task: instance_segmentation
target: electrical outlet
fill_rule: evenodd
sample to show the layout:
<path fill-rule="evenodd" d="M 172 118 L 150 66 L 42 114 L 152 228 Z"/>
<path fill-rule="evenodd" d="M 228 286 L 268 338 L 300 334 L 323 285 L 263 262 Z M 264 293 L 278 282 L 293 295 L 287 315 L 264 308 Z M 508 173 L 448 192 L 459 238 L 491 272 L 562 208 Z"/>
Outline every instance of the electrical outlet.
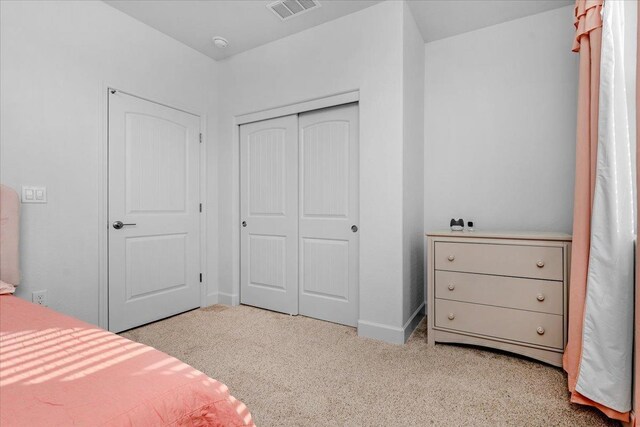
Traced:
<path fill-rule="evenodd" d="M 40 291 L 36 291 L 32 293 L 32 302 L 39 305 L 46 306 L 47 306 L 47 292 L 46 290 L 42 290 Z"/>

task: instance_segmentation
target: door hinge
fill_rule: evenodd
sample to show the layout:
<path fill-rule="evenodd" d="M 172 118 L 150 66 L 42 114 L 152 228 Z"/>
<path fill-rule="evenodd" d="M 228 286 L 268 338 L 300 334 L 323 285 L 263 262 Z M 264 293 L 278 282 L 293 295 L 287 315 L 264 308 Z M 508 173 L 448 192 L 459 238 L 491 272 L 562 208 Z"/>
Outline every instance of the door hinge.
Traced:
<path fill-rule="evenodd" d="M 203 208 L 203 206 L 201 202 L 199 205 L 199 212 L 202 212 Z"/>
<path fill-rule="evenodd" d="M 199 142 L 201 143 L 203 142 L 202 133 L 200 133 L 199 136 Z"/>
<path fill-rule="evenodd" d="M 203 275 L 201 272 L 199 275 L 199 279 L 200 283 L 202 283 Z"/>

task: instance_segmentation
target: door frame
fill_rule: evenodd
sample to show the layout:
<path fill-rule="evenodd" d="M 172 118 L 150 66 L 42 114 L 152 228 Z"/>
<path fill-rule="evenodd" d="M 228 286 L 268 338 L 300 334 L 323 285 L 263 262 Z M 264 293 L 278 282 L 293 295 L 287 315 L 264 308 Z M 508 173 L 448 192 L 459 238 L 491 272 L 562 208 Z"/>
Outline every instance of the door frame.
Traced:
<path fill-rule="evenodd" d="M 240 304 L 240 262 L 241 258 L 240 237 L 241 233 L 240 222 L 240 144 L 240 125 L 290 115 L 296 114 L 353 103 L 360 103 L 360 90 L 353 90 L 313 99 L 234 116 L 233 131 L 233 141 L 235 141 L 235 149 L 233 150 L 232 175 L 236 181 L 233 185 L 232 196 L 232 227 L 237 231 L 232 233 L 232 294 L 219 293 L 219 303 L 229 305 L 236 306 Z M 358 298 L 358 314 L 360 310 L 359 297 Z"/>
<path fill-rule="evenodd" d="M 200 121 L 200 132 L 202 136 L 199 153 L 199 162 L 200 172 L 199 176 L 200 194 L 200 200 L 203 206 L 203 210 L 200 215 L 199 231 L 200 263 L 200 271 L 203 276 L 200 286 L 200 308 L 209 305 L 207 299 L 208 280 L 207 261 L 207 221 L 208 209 L 206 185 L 207 181 L 207 172 L 206 151 L 207 147 L 206 114 L 192 112 L 197 110 L 181 105 L 175 106 L 169 102 L 165 102 L 161 95 L 156 94 L 148 95 L 142 91 L 121 89 L 122 85 L 113 85 L 103 81 L 100 86 L 100 107 L 101 139 L 98 156 L 99 164 L 98 213 L 99 277 L 99 285 L 98 318 L 100 327 L 108 330 L 109 322 L 109 283 L 108 279 L 109 261 L 108 232 L 109 234 L 108 212 L 109 182 L 108 178 L 109 162 L 109 105 L 110 91 L 114 90 L 118 92 L 196 116 Z"/>

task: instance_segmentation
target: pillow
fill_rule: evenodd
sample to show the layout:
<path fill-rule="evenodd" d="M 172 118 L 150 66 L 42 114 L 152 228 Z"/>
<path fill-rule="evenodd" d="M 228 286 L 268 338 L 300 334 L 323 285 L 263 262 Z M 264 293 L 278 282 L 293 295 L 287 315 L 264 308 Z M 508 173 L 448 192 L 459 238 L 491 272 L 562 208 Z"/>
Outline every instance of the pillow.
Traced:
<path fill-rule="evenodd" d="M 19 209 L 20 203 L 18 195 L 14 190 L 9 187 L 4 185 L 0 185 L 0 280 L 16 286 L 19 282 L 19 248 Z"/>
<path fill-rule="evenodd" d="M 0 295 L 7 294 L 13 294 L 15 291 L 15 286 L 12 285 L 0 280 Z"/>

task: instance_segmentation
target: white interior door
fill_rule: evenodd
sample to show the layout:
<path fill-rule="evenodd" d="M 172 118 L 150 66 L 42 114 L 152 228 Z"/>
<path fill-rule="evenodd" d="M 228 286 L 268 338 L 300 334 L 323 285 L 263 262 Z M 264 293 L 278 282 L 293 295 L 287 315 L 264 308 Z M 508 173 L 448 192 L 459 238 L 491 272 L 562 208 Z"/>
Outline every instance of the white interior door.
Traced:
<path fill-rule="evenodd" d="M 307 113 L 299 115 L 300 137 L 299 170 L 300 175 L 299 196 L 299 282 L 300 286 L 299 305 L 300 314 L 356 327 L 358 315 L 358 259 L 359 255 L 358 222 L 359 218 L 358 171 L 359 160 L 358 151 L 358 108 L 356 103 Z"/>
<path fill-rule="evenodd" d="M 117 332 L 195 308 L 200 305 L 199 192 L 199 117 L 171 108 L 119 92 L 109 94 L 109 330 Z"/>
<path fill-rule="evenodd" d="M 241 191 L 241 270 L 240 274 L 241 290 L 241 303 L 292 314 L 298 314 L 298 168 L 297 164 L 298 146 L 297 133 L 299 120 L 295 115 L 247 124 L 240 127 Z"/>

